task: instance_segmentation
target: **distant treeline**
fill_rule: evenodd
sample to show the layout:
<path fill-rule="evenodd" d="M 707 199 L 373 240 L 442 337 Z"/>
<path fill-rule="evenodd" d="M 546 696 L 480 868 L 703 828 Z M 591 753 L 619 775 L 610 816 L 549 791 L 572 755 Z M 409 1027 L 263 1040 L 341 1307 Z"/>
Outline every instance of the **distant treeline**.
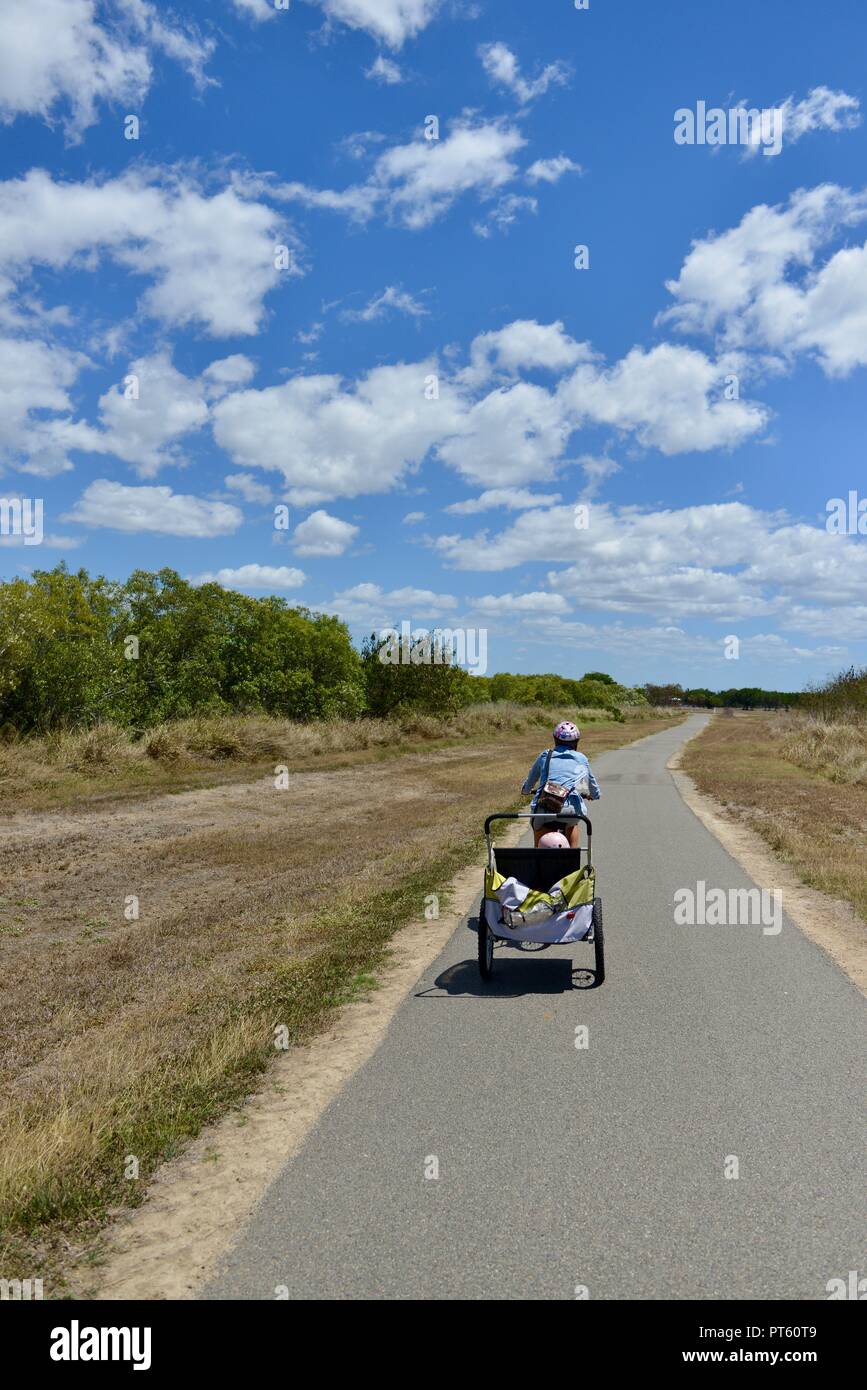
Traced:
<path fill-rule="evenodd" d="M 684 688 L 678 684 L 659 685 L 647 684 L 643 687 L 649 703 L 659 705 L 681 704 L 704 708 L 785 709 L 798 707 L 804 696 L 797 693 L 766 690 L 752 687 L 736 688 L 715 692 L 705 688 Z"/>
<path fill-rule="evenodd" d="M 60 566 L 0 584 L 0 728 L 25 733 L 111 721 L 127 728 L 143 730 L 169 720 L 197 715 L 262 711 L 296 720 L 385 716 L 407 710 L 446 715 L 478 701 L 505 700 L 569 708 L 607 708 L 618 719 L 620 704 L 644 702 L 643 692 L 619 686 L 605 673 L 591 672 L 578 681 L 553 675 L 476 677 L 448 661 L 431 662 L 419 648 L 408 663 L 383 664 L 375 633 L 358 652 L 343 621 L 274 598 L 252 598 L 213 584 L 192 585 L 169 568 L 154 572 L 137 570 L 123 583 Z"/>
<path fill-rule="evenodd" d="M 273 597 L 253 598 L 214 584 L 192 585 L 172 570 L 136 571 L 123 583 L 60 566 L 0 584 L 0 729 L 25 733 L 111 721 L 133 730 L 200 714 L 263 712 L 299 721 L 393 715 L 408 710 L 447 715 L 476 702 L 505 701 L 563 709 L 564 716 L 580 708 L 603 709 L 619 720 L 623 706 L 650 704 L 746 708 L 806 708 L 831 716 L 835 710 L 867 709 L 867 673 L 851 670 L 802 695 L 748 688 L 721 692 L 670 685 L 622 686 L 605 672 L 589 671 L 576 680 L 554 674 L 473 676 L 447 659 L 433 662 L 421 643 L 397 664 L 380 661 L 380 641 L 373 633 L 358 652 L 343 621 Z"/>

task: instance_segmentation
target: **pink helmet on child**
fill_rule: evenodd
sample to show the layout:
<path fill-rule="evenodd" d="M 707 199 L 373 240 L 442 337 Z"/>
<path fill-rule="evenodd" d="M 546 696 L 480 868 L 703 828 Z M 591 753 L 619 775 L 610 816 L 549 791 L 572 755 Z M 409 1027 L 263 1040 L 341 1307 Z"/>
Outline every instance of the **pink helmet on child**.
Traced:
<path fill-rule="evenodd" d="M 561 849 L 570 847 L 569 840 L 560 831 L 549 831 L 540 837 L 538 847 L 543 848 L 550 848 Z"/>
<path fill-rule="evenodd" d="M 558 742 L 578 742 L 581 736 L 580 731 L 575 724 L 569 721 L 563 721 L 556 726 L 553 732 L 554 739 Z"/>

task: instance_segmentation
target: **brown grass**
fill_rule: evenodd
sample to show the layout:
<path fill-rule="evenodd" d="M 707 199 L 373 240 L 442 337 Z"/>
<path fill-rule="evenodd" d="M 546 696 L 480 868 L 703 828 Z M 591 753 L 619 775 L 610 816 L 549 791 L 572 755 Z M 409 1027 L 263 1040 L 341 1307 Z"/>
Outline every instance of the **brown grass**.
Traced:
<path fill-rule="evenodd" d="M 518 725 L 491 746 L 465 731 L 459 746 L 418 745 L 419 731 L 390 760 L 293 773 L 286 791 L 274 787 L 274 720 L 220 730 L 161 732 L 161 756 L 196 755 L 196 738 L 210 751 L 247 749 L 269 763 L 267 775 L 193 791 L 19 816 L 0 822 L 0 852 L 7 870 L 0 900 L 0 1224 L 13 1234 L 0 1262 L 4 1277 L 57 1265 L 63 1238 L 98 1226 L 111 1204 L 135 1202 L 155 1164 L 247 1091 L 273 1049 L 274 1027 L 285 1023 L 291 1044 L 307 1039 L 385 958 L 389 938 L 402 922 L 421 917 L 426 894 L 440 892 L 456 870 L 480 856 L 483 815 L 515 805 L 518 788 L 544 739 L 539 713 L 499 711 L 496 717 Z M 583 745 L 591 755 L 663 728 L 668 719 L 590 726 Z M 96 732 L 66 747 L 66 758 L 127 757 L 127 743 Z M 336 731 L 289 729 L 310 755 L 312 738 L 335 739 Z M 128 921 L 124 906 L 132 894 L 139 898 L 139 919 Z M 124 1178 L 129 1155 L 140 1160 L 139 1181 Z"/>
<path fill-rule="evenodd" d="M 867 920 L 867 798 L 864 793 L 865 732 L 863 726 L 823 724 L 803 716 L 754 713 L 713 719 L 701 735 L 684 748 L 682 766 L 701 790 L 721 803 L 732 817 L 749 825 L 811 886 L 847 901 Z"/>
<path fill-rule="evenodd" d="M 309 767 L 312 759 L 324 768 L 350 767 L 393 757 L 421 744 L 445 746 L 480 740 L 497 741 L 502 735 L 538 731 L 543 736 L 560 718 L 571 717 L 583 726 L 606 725 L 612 721 L 605 710 L 549 710 L 503 702 L 472 706 L 449 718 L 412 713 L 393 719 L 338 720 L 306 724 L 265 716 L 208 716 L 159 725 L 138 738 L 112 724 L 104 723 L 83 731 L 60 731 L 41 738 L 9 738 L 0 744 L 0 800 L 5 808 L 48 809 L 91 801 L 140 799 L 142 795 L 188 789 L 247 779 L 251 771 L 282 763 L 293 771 Z M 623 709 L 624 720 L 672 718 L 672 711 L 638 706 Z"/>
<path fill-rule="evenodd" d="M 836 784 L 867 785 L 867 721 L 828 721 L 800 714 L 789 714 L 778 717 L 768 728 L 780 757 L 808 771 L 818 773 Z"/>

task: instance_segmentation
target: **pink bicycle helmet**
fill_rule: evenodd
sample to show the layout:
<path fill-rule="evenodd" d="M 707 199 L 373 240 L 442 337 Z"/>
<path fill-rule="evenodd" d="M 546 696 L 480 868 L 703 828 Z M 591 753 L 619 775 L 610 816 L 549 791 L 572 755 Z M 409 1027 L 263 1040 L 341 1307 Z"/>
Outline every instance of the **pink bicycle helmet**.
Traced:
<path fill-rule="evenodd" d="M 554 739 L 558 742 L 578 742 L 581 736 L 580 731 L 571 721 L 563 721 L 556 726 L 553 732 Z"/>
<path fill-rule="evenodd" d="M 570 848 L 569 842 L 565 835 L 557 831 L 550 831 L 542 835 L 539 841 L 539 847 L 544 848 Z"/>

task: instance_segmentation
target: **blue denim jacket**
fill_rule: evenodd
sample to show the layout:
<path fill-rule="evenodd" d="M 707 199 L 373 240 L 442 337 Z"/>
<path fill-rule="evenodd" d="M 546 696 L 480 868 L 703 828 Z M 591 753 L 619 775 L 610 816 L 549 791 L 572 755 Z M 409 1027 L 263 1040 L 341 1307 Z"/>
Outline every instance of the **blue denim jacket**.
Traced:
<path fill-rule="evenodd" d="M 589 799 L 594 801 L 600 799 L 601 791 L 586 756 L 577 750 L 555 747 L 552 753 L 547 780 L 566 786 L 573 786 L 585 777 L 589 785 Z M 543 776 L 548 754 L 546 749 L 536 759 L 522 788 L 523 793 L 530 793 Z M 584 800 L 578 792 L 571 792 L 564 805 L 564 812 L 586 815 Z M 541 784 L 531 803 L 531 811 L 535 810 Z"/>

